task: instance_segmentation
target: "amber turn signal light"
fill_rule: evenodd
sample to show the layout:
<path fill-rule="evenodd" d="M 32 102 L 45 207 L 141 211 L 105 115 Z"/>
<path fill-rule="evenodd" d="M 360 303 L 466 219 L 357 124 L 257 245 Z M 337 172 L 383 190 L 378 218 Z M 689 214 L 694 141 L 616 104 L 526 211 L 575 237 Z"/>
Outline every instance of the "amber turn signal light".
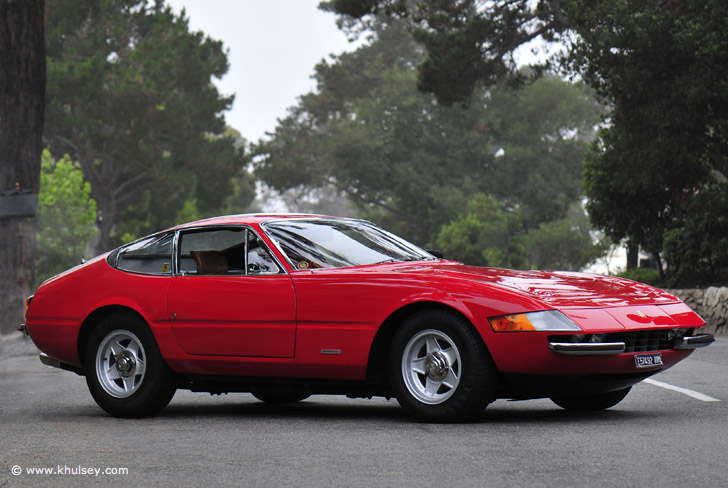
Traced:
<path fill-rule="evenodd" d="M 492 318 L 489 319 L 491 325 L 494 331 L 498 332 L 513 331 L 531 331 L 536 330 L 525 314 L 517 314 L 515 315 L 511 315 Z"/>
<path fill-rule="evenodd" d="M 496 332 L 540 331 L 581 331 L 582 329 L 570 319 L 560 312 L 555 310 L 550 310 L 546 311 L 540 311 L 494 317 L 488 319 L 492 329 Z"/>

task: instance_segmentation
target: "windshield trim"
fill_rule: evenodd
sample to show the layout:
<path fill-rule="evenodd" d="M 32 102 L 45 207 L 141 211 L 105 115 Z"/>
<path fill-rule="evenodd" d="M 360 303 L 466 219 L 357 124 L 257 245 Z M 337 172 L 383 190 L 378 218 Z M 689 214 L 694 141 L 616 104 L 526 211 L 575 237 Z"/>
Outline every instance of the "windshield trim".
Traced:
<path fill-rule="evenodd" d="M 380 227 L 370 221 L 356 218 L 340 217 L 314 217 L 307 216 L 298 218 L 288 218 L 272 220 L 260 224 L 260 228 L 289 266 L 292 272 L 312 272 L 318 269 L 346 269 L 383 264 L 387 264 L 407 262 L 432 261 L 438 259 L 427 251 L 399 236 Z M 393 237 L 396 242 L 413 254 L 421 255 L 423 259 L 418 259 L 410 261 L 404 260 L 394 260 L 391 262 L 354 264 L 347 266 L 333 266 L 326 268 L 310 268 L 302 269 L 298 268 L 288 255 L 282 248 L 279 241 L 268 227 L 277 224 L 284 224 L 292 222 L 323 223 L 341 222 L 344 223 L 361 224 L 372 227 L 388 236 Z"/>

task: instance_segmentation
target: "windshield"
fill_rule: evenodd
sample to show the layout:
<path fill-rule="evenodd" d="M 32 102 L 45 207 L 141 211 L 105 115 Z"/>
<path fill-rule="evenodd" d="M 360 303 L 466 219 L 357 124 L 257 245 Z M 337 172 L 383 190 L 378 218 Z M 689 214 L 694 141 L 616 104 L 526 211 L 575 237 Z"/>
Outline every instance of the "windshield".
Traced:
<path fill-rule="evenodd" d="M 367 222 L 351 220 L 320 219 L 322 220 L 296 220 L 280 221 L 264 224 L 263 228 L 286 256 L 293 267 L 297 269 L 346 267 L 380 263 L 407 261 L 432 260 L 436 258 L 414 245 Z"/>

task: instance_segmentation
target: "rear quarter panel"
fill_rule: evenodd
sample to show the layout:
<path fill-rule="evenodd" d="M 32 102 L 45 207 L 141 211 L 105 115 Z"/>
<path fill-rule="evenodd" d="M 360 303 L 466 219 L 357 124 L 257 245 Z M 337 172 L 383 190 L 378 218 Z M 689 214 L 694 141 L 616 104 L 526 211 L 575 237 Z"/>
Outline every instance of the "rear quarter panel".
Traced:
<path fill-rule="evenodd" d="M 82 266 L 72 269 L 45 282 L 36 293 L 28 310 L 26 318 L 27 329 L 36 346 L 43 352 L 64 362 L 78 366 L 82 364 L 78 354 L 78 338 L 80 329 L 85 319 L 94 311 L 105 306 L 122 306 L 132 309 L 141 315 L 151 325 L 166 324 L 166 293 L 170 278 L 163 276 L 151 276 L 128 273 L 116 270 L 110 267 L 105 260 L 105 256 L 100 256 Z"/>

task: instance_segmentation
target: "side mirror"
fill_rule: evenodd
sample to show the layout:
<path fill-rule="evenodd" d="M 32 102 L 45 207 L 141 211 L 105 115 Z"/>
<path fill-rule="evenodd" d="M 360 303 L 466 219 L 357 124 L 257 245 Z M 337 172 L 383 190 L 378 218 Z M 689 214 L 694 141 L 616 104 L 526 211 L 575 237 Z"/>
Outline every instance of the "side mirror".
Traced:
<path fill-rule="evenodd" d="M 440 259 L 444 259 L 444 255 L 443 254 L 440 250 L 434 249 L 426 249 L 427 252 Z"/>

